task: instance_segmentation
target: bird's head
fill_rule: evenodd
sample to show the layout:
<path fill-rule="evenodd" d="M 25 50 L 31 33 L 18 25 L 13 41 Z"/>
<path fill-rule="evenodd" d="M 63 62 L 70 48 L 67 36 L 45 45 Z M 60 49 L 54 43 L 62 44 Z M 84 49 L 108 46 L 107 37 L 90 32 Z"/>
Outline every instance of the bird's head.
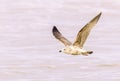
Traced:
<path fill-rule="evenodd" d="M 65 53 L 69 52 L 69 49 L 67 48 L 63 48 L 58 51 L 61 52 Z"/>
<path fill-rule="evenodd" d="M 63 48 L 59 50 L 59 52 L 63 52 L 67 49 L 65 48 Z"/>

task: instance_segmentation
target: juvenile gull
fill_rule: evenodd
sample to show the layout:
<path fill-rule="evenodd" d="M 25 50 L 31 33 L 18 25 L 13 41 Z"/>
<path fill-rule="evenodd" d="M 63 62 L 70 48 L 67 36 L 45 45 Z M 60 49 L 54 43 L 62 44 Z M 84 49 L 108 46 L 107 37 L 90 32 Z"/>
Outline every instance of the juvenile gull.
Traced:
<path fill-rule="evenodd" d="M 62 49 L 58 52 L 63 52 L 67 54 L 76 55 L 80 55 L 80 54 L 88 56 L 86 55 L 91 54 L 94 52 L 92 51 L 88 51 L 83 49 L 83 46 L 91 30 L 95 25 L 98 21 L 102 13 L 100 13 L 96 16 L 88 23 L 78 32 L 76 39 L 74 43 L 72 43 L 63 36 L 59 31 L 55 25 L 52 30 L 53 34 L 55 37 L 57 39 L 62 42 L 65 46 L 66 47 Z"/>

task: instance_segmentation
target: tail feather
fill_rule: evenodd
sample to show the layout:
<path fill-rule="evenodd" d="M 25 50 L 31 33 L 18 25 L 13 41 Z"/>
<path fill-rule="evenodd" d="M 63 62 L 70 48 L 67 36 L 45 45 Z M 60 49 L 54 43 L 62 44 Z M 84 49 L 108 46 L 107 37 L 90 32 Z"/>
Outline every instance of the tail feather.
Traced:
<path fill-rule="evenodd" d="M 87 51 L 88 54 L 92 54 L 94 52 L 92 51 Z"/>

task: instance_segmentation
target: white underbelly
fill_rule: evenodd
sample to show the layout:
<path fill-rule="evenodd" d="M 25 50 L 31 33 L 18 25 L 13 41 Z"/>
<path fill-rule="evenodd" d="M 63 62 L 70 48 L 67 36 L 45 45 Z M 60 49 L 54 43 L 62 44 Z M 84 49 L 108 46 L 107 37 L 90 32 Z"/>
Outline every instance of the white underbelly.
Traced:
<path fill-rule="evenodd" d="M 65 52 L 65 53 L 75 55 L 79 55 L 83 53 L 84 52 L 86 52 L 84 50 L 78 47 L 73 46 L 75 47 L 72 46 L 68 48 Z"/>

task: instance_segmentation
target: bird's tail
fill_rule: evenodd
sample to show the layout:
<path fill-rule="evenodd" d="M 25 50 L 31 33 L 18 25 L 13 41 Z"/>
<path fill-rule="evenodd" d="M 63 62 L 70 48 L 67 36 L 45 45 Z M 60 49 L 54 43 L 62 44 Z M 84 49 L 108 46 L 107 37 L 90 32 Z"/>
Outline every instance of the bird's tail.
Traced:
<path fill-rule="evenodd" d="M 92 54 L 94 52 L 92 51 L 87 51 L 88 54 Z"/>

